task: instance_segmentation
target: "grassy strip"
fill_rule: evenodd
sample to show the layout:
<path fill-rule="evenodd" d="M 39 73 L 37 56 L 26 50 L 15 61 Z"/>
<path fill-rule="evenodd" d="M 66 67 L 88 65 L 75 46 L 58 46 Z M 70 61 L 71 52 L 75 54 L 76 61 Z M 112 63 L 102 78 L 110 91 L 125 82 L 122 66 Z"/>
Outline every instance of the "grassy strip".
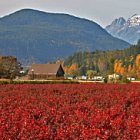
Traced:
<path fill-rule="evenodd" d="M 60 84 L 58 83 L 63 84 L 78 84 L 79 82 L 78 81 L 66 80 L 48 80 L 44 81 L 40 80 L 41 81 L 37 80 L 33 80 L 21 81 L 16 81 L 18 80 L 14 81 L 4 80 L 5 81 L 0 81 L 0 84 Z"/>

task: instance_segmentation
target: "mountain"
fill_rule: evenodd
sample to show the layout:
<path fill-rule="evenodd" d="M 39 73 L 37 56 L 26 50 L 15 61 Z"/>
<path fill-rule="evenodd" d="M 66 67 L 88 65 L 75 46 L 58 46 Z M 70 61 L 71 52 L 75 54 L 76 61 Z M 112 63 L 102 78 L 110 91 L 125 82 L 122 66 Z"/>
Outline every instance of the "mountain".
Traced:
<path fill-rule="evenodd" d="M 113 37 L 104 29 L 94 22 L 84 19 L 76 17 L 66 14 L 48 13 L 40 11 L 29 9 L 23 9 L 2 18 L 0 18 L 0 55 L 13 55 L 17 57 L 21 62 L 25 64 L 30 63 L 45 63 L 49 61 L 54 61 L 57 59 L 62 59 L 78 51 L 84 51 L 105 50 L 122 49 L 128 47 L 129 43 L 119 39 Z"/>
<path fill-rule="evenodd" d="M 135 14 L 126 21 L 125 20 L 125 19 L 121 17 L 121 18 L 116 19 L 109 25 L 105 28 L 108 32 L 109 33 L 115 37 L 120 38 L 118 39 L 122 39 L 130 43 L 131 44 L 136 44 L 140 38 L 140 15 Z"/>

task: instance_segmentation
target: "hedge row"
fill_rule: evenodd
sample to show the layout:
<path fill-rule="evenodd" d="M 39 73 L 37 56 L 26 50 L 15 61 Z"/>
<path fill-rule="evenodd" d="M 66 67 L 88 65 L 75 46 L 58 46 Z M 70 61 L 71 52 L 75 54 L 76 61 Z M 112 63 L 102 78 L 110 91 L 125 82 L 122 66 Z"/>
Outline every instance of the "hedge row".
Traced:
<path fill-rule="evenodd" d="M 33 80 L 23 81 L 15 81 L 3 80 L 5 81 L 0 81 L 0 84 L 58 84 L 56 83 L 60 84 L 58 83 L 63 84 L 78 84 L 79 82 L 78 81 L 66 80 L 58 80 L 44 81 Z"/>

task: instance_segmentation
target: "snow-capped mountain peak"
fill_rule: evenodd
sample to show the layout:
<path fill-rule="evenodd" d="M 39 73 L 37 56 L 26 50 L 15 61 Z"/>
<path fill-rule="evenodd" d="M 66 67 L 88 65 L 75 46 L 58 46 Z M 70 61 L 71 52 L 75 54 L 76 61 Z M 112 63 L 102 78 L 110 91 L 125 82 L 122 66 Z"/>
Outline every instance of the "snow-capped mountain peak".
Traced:
<path fill-rule="evenodd" d="M 128 19 L 127 24 L 129 24 L 129 26 L 136 26 L 140 25 L 140 15 L 134 14 L 136 15 L 134 15 L 130 18 Z"/>
<path fill-rule="evenodd" d="M 105 29 L 112 35 L 120 39 L 122 39 L 132 44 L 136 44 L 139 39 L 140 39 L 140 13 L 139 15 L 137 14 L 134 15 L 129 18 L 128 19 L 126 22 L 122 19 L 124 18 L 119 18 L 114 20 L 110 25 L 106 26 L 106 28 Z"/>

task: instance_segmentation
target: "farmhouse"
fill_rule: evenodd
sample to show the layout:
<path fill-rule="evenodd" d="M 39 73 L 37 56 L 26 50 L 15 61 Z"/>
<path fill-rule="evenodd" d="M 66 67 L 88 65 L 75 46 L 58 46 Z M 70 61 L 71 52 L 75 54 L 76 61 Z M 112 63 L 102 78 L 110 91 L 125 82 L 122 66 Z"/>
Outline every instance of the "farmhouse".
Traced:
<path fill-rule="evenodd" d="M 62 64 L 35 64 L 31 65 L 31 66 L 28 73 L 30 79 L 34 80 L 35 79 L 40 80 L 55 79 L 64 79 L 64 74 L 65 74 L 63 69 L 61 65 Z"/>

